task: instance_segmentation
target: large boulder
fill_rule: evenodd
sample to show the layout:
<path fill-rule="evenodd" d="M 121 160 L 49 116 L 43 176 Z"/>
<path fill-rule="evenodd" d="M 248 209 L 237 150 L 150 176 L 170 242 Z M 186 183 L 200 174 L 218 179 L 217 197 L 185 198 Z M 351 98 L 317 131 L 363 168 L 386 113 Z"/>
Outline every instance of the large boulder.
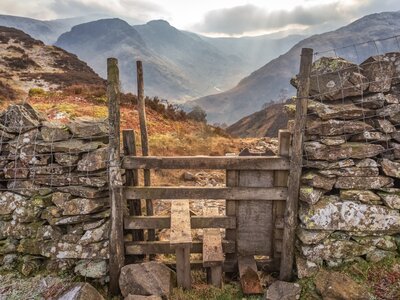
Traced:
<path fill-rule="evenodd" d="M 59 300 L 104 300 L 104 298 L 93 286 L 88 283 L 77 283 L 72 285 L 69 289 L 56 299 Z"/>
<path fill-rule="evenodd" d="M 266 300 L 287 300 L 300 299 L 301 288 L 299 284 L 298 283 L 294 283 L 281 281 L 275 281 L 269 286 L 264 298 Z"/>
<path fill-rule="evenodd" d="M 321 269 L 315 277 L 315 283 L 317 291 L 322 295 L 323 299 L 331 299 L 354 300 L 367 300 L 372 298 L 367 292 L 368 288 L 356 282 L 348 276 L 344 274 L 337 272 L 331 272 Z"/>
<path fill-rule="evenodd" d="M 40 118 L 34 110 L 27 104 L 22 105 L 13 105 L 9 106 L 7 110 L 3 112 L 0 116 L 0 123 L 5 126 L 7 131 L 13 133 L 22 133 L 37 127 L 40 125 Z"/>
<path fill-rule="evenodd" d="M 126 297 L 130 294 L 148 296 L 153 295 L 160 296 L 163 298 L 168 298 L 174 286 L 175 278 L 174 272 L 162 263 L 153 261 L 139 264 L 132 264 L 124 266 L 121 270 L 119 281 L 119 285 L 123 296 Z"/>

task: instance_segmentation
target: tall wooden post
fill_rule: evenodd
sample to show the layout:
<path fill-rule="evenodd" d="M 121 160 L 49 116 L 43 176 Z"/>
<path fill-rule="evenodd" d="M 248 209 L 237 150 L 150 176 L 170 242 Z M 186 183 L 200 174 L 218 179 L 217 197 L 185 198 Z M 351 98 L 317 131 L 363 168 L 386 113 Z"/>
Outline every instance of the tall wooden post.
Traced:
<path fill-rule="evenodd" d="M 107 63 L 107 91 L 109 115 L 109 147 L 108 160 L 109 162 L 108 175 L 110 194 L 111 220 L 110 237 L 110 256 L 109 263 L 110 285 L 110 290 L 111 294 L 115 295 L 119 294 L 119 287 L 118 283 L 120 271 L 124 265 L 125 255 L 124 250 L 123 221 L 124 211 L 125 207 L 123 203 L 124 200 L 122 188 L 122 179 L 120 169 L 120 103 L 119 76 L 118 61 L 114 58 L 108 58 Z"/>
<path fill-rule="evenodd" d="M 123 130 L 123 139 L 124 155 L 129 156 L 136 156 L 137 154 L 136 148 L 135 133 L 131 128 L 127 130 Z M 135 170 L 127 169 L 125 172 L 126 182 L 126 186 L 139 186 L 138 174 L 138 170 L 136 168 Z M 128 200 L 129 214 L 132 216 L 142 216 L 141 209 L 141 199 L 135 200 Z M 133 231 L 133 241 L 143 241 L 144 237 L 143 230 L 138 229 Z"/>
<path fill-rule="evenodd" d="M 138 107 L 140 126 L 141 135 L 142 153 L 143 156 L 149 156 L 149 149 L 147 128 L 146 119 L 145 105 L 144 92 L 144 88 L 143 69 L 141 61 L 137 61 L 137 71 L 138 103 Z M 151 199 L 146 199 L 146 214 L 149 216 L 153 215 L 153 204 Z M 150 170 L 144 169 L 144 186 L 150 186 L 151 184 L 150 174 Z M 155 231 L 149 228 L 148 233 L 148 240 L 153 241 L 155 240 Z"/>
<path fill-rule="evenodd" d="M 307 113 L 307 101 L 309 96 L 310 78 L 313 56 L 313 49 L 307 48 L 302 48 L 301 57 L 298 88 L 297 94 L 295 122 L 292 144 L 292 154 L 290 162 L 290 170 L 288 186 L 288 197 L 286 205 L 284 227 L 284 231 L 280 272 L 280 280 L 291 280 L 293 274 L 295 233 L 298 219 L 298 201 L 300 184 L 300 180 L 302 168 L 303 144 L 303 132 L 305 128 Z"/>

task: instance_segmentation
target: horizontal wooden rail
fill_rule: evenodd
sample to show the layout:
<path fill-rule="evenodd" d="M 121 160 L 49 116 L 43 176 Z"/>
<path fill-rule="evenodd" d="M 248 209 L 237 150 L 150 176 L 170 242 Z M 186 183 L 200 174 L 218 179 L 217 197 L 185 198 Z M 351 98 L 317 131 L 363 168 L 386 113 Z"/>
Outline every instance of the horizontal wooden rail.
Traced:
<path fill-rule="evenodd" d="M 146 242 L 140 241 L 142 242 L 125 242 L 125 253 L 128 255 L 139 255 L 148 254 L 146 255 L 155 254 L 175 254 L 175 249 L 172 248 L 169 241 L 156 241 Z M 224 240 L 222 243 L 224 253 L 235 253 L 235 241 L 228 241 Z M 189 253 L 202 253 L 203 242 L 198 241 L 193 241 L 192 246 Z"/>
<path fill-rule="evenodd" d="M 164 157 L 149 157 L 126 156 L 123 158 L 122 167 L 124 169 L 216 169 L 239 170 L 289 170 L 290 164 L 288 158 L 276 156 L 244 157 L 246 156 L 198 156 Z"/>
<path fill-rule="evenodd" d="M 239 200 L 286 200 L 287 194 L 287 188 L 282 187 L 276 188 L 265 188 L 243 187 L 230 187 L 214 188 L 192 187 L 125 187 L 125 195 L 126 199 L 216 199 Z"/>
<path fill-rule="evenodd" d="M 127 216 L 124 220 L 124 229 L 163 229 L 170 228 L 171 224 L 171 220 L 170 216 Z M 225 228 L 232 229 L 236 228 L 236 217 L 216 216 L 191 216 L 191 229 L 208 228 Z"/>

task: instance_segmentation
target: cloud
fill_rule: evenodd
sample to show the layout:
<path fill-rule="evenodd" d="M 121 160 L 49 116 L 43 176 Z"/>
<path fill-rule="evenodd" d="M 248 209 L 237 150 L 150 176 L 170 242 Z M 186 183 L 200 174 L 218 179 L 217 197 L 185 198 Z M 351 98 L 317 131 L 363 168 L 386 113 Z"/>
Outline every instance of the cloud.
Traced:
<path fill-rule="evenodd" d="M 305 1 L 303 5 L 300 5 L 290 10 L 277 10 L 269 11 L 260 7 L 250 4 L 223 9 L 213 10 L 206 13 L 202 22 L 193 26 L 193 29 L 205 33 L 209 33 L 235 35 L 240 35 L 247 32 L 279 30 L 289 26 L 304 26 L 310 28 L 315 28 L 319 26 L 328 27 L 330 23 L 334 25 L 347 23 L 363 15 L 378 11 L 399 9 L 400 5 L 399 1 L 391 0 L 336 0 L 338 1 L 323 4 Z"/>

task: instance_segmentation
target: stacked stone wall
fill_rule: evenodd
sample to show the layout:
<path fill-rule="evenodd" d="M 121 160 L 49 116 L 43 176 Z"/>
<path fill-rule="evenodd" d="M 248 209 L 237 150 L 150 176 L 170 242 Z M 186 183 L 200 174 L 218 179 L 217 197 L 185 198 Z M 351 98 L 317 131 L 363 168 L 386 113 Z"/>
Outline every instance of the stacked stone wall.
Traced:
<path fill-rule="evenodd" d="M 360 259 L 376 262 L 382 259 L 399 255 L 400 237 L 400 72 L 400 53 L 391 53 L 384 55 L 374 56 L 359 65 L 354 64 L 339 58 L 322 58 L 314 62 L 312 70 L 308 111 L 305 133 L 303 169 L 301 181 L 299 218 L 299 226 L 297 232 L 297 266 L 299 278 L 309 276 L 322 265 L 336 266 L 349 261 Z"/>
<path fill-rule="evenodd" d="M 27 104 L 11 106 L 0 115 L 0 165 L 0 270 L 17 270 L 28 276 L 40 271 L 59 272 L 69 272 L 86 277 L 97 278 L 102 281 L 106 280 L 108 252 L 109 207 L 106 166 L 107 162 L 108 125 L 106 121 L 81 118 L 63 123 L 57 122 L 50 122 L 35 111 Z"/>

